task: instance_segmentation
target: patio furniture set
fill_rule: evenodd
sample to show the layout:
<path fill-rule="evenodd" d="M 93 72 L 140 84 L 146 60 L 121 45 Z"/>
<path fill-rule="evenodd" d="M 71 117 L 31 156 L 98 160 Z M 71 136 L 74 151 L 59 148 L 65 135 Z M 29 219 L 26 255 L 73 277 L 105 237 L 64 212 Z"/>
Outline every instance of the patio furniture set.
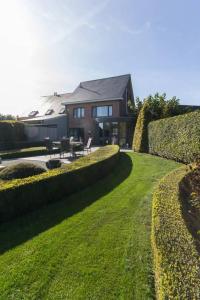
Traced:
<path fill-rule="evenodd" d="M 48 138 L 45 139 L 45 145 L 49 155 L 53 154 L 54 150 L 57 149 L 58 149 L 60 154 L 60 158 L 64 158 L 65 153 L 70 153 L 70 154 L 72 158 L 76 158 L 77 156 L 77 152 L 81 153 L 81 151 L 83 156 L 85 151 L 88 152 L 86 153 L 91 152 L 91 150 L 92 138 L 90 137 L 87 142 L 87 143 L 86 147 L 82 141 L 74 141 L 74 139 L 72 138 L 63 138 L 59 141 L 53 141 Z"/>

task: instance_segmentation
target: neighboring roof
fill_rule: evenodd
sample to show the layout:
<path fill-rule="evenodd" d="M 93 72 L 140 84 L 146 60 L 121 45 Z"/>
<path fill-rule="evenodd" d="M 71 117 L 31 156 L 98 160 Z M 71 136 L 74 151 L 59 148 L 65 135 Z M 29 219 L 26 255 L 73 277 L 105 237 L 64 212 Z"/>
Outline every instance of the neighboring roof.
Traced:
<path fill-rule="evenodd" d="M 94 80 L 82 82 L 79 85 L 75 90 L 68 98 L 63 101 L 63 104 L 71 104 L 83 102 L 92 102 L 110 100 L 122 99 L 123 95 L 128 83 L 131 78 L 130 74 L 125 74 L 127 75 L 124 75 L 113 77 Z"/>
<path fill-rule="evenodd" d="M 31 122 L 35 121 L 34 122 L 47 120 L 51 120 L 60 118 L 67 117 L 67 115 L 65 114 L 51 114 L 53 115 L 48 115 L 40 116 L 32 118 L 28 118 L 22 121 L 25 122 Z"/>
<path fill-rule="evenodd" d="M 39 104 L 35 106 L 22 116 L 24 119 L 30 120 L 40 118 L 41 116 L 46 119 L 48 117 L 53 117 L 57 115 L 59 115 L 60 110 L 63 109 L 63 104 L 62 106 L 63 101 L 67 99 L 71 94 L 72 93 L 68 93 L 60 94 L 54 93 L 54 95 L 44 96 L 42 96 Z M 29 113 L 31 113 L 31 111 L 38 111 L 39 113 L 34 117 L 29 117 Z M 52 110 L 54 111 L 51 115 L 47 116 L 45 114 L 48 110 Z"/>
<path fill-rule="evenodd" d="M 185 111 L 193 111 L 200 110 L 200 106 L 194 105 L 179 105 L 179 107 Z"/>
<path fill-rule="evenodd" d="M 58 94 L 47 96 L 43 96 L 43 103 L 40 108 L 39 113 L 41 115 L 46 115 L 44 114 L 48 111 L 46 110 L 54 110 L 54 113 L 50 116 L 53 116 L 55 114 L 59 114 L 60 110 L 64 107 L 63 106 L 62 104 L 64 100 L 69 98 L 71 95 L 71 93 L 67 93 L 63 94 Z"/>

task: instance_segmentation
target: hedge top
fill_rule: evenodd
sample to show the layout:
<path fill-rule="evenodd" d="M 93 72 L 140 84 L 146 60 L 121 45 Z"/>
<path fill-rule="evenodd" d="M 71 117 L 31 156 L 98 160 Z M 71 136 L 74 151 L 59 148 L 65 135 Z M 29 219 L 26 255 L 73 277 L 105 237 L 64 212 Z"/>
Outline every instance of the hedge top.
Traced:
<path fill-rule="evenodd" d="M 184 162 L 190 162 L 194 161 L 196 156 L 200 154 L 200 111 L 196 111 L 182 115 L 159 120 L 151 122 L 148 127 L 148 132 L 149 152 L 166 158 Z"/>
<path fill-rule="evenodd" d="M 184 177 L 187 174 L 185 166 L 172 172 L 160 181 L 159 185 L 153 196 L 153 209 L 152 232 L 152 243 L 154 258 L 157 295 L 158 299 L 199 299 L 200 291 L 200 259 L 196 247 L 195 242 L 186 225 L 183 215 L 182 199 L 180 195 L 180 185 Z"/>
<path fill-rule="evenodd" d="M 43 180 L 57 176 L 61 174 L 70 172 L 81 168 L 88 167 L 88 166 L 101 161 L 105 160 L 110 157 L 118 153 L 119 151 L 119 146 L 115 145 L 108 145 L 97 150 L 89 155 L 86 156 L 81 158 L 70 164 L 62 166 L 62 167 L 58 169 L 54 169 L 38 175 L 22 179 L 16 179 L 8 182 L 2 183 L 0 185 L 0 191 L 8 189 L 14 189 L 17 187 L 38 182 Z"/>

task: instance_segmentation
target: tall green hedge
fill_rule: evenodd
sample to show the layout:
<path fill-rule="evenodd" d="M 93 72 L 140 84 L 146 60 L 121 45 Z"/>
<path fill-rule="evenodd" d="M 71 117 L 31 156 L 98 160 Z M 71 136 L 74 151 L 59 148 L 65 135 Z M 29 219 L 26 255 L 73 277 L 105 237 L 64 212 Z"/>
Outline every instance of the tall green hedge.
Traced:
<path fill-rule="evenodd" d="M 161 156 L 166 158 L 184 162 L 187 163 L 193 161 L 196 155 L 200 153 L 200 111 L 194 112 L 178 116 L 159 120 L 151 122 L 148 126 L 148 135 L 149 149 L 149 153 Z"/>
<path fill-rule="evenodd" d="M 149 106 L 148 102 L 145 102 L 142 107 L 138 116 L 135 128 L 132 147 L 134 151 L 139 152 L 148 152 L 148 130 L 147 132 L 148 124 L 151 119 L 151 115 L 149 110 Z"/>
<path fill-rule="evenodd" d="M 152 223 L 152 245 L 154 258 L 155 278 L 157 297 L 158 300 L 173 299 L 179 299 L 183 300 L 194 299 L 200 299 L 200 259 L 198 251 L 197 252 L 195 241 L 186 225 L 183 215 L 183 205 L 185 201 L 181 192 L 180 187 L 186 174 L 186 168 L 183 167 L 175 171 L 174 171 L 161 180 L 153 196 Z"/>
<path fill-rule="evenodd" d="M 36 209 L 48 203 L 57 201 L 70 194 L 88 186 L 109 173 L 115 165 L 119 157 L 119 146 L 112 145 L 103 147 L 96 151 L 74 162 L 61 168 L 52 170 L 32 177 L 21 179 L 17 179 L 0 184 L 0 222 L 6 221 Z"/>
<path fill-rule="evenodd" d="M 10 149 L 15 148 L 18 142 L 25 141 L 26 138 L 25 137 L 24 125 L 22 122 L 14 121 L 0 121 L 0 150 Z"/>

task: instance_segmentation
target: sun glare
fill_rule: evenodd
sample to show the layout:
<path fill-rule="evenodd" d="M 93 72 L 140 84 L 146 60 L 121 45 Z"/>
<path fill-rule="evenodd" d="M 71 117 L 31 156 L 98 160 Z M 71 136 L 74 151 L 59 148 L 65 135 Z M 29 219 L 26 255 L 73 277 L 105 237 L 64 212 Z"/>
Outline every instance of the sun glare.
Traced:
<path fill-rule="evenodd" d="M 4 96 L 0 99 L 8 98 L 8 93 L 11 100 L 9 104 L 1 100 L 1 111 L 15 111 L 12 109 L 16 106 L 17 113 L 19 113 L 18 100 L 16 96 L 17 95 L 31 94 L 31 87 L 33 80 L 34 72 L 32 66 L 32 60 L 31 58 L 35 50 L 36 44 L 36 40 L 33 33 L 33 27 L 31 23 L 31 18 L 28 12 L 22 4 L 24 1 L 1 1 L 0 4 L 0 71 L 1 93 Z"/>

